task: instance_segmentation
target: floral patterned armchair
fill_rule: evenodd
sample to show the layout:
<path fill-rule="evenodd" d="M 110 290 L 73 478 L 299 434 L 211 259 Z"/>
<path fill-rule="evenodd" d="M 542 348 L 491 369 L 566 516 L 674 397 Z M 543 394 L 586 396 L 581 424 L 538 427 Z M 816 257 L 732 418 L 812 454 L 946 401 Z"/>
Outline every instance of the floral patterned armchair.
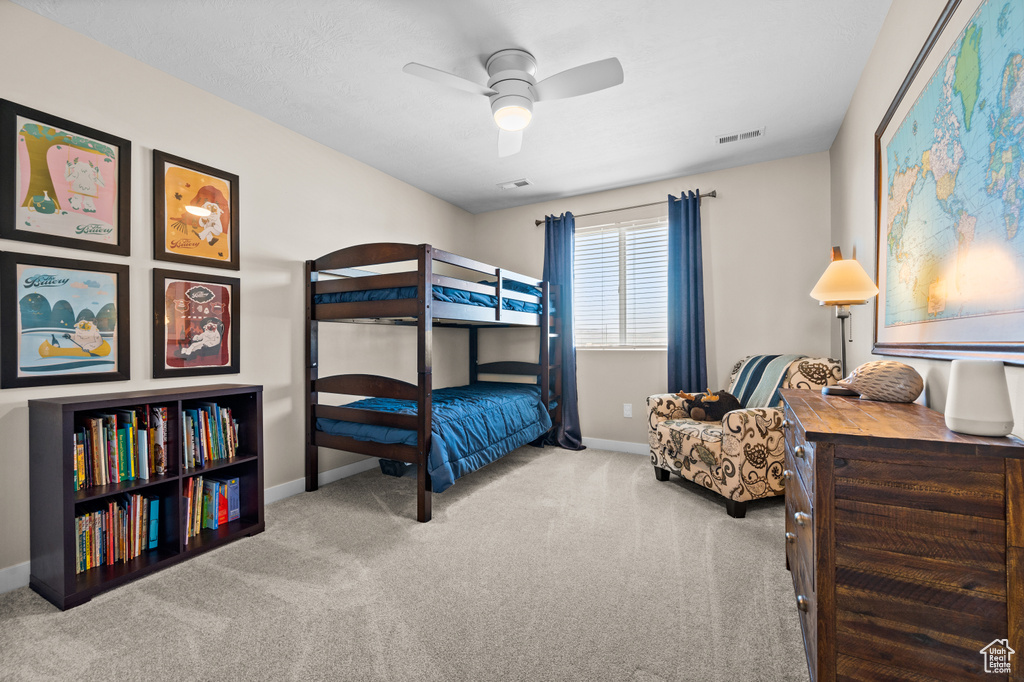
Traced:
<path fill-rule="evenodd" d="M 798 388 L 815 389 L 834 384 L 842 378 L 839 361 L 827 358 L 810 358 L 799 356 L 750 356 L 737 363 L 733 369 L 728 391 L 739 398 L 744 408 L 727 413 L 721 422 L 703 422 L 684 417 L 681 412 L 682 399 L 673 393 L 647 397 L 650 453 L 657 480 L 668 481 L 670 471 L 712 490 L 726 498 L 727 513 L 736 518 L 743 518 L 748 500 L 784 494 L 783 467 L 785 438 L 782 426 L 783 419 L 777 388 Z"/>

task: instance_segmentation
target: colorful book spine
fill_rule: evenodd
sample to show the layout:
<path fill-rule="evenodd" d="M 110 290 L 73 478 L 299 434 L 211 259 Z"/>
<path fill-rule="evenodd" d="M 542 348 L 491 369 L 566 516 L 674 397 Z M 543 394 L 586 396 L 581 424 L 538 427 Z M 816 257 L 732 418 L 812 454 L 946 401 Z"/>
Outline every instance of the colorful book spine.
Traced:
<path fill-rule="evenodd" d="M 138 433 L 138 463 L 139 475 L 141 479 L 146 480 L 150 479 L 149 454 L 149 431 L 140 429 Z"/>
<path fill-rule="evenodd" d="M 150 423 L 151 424 L 154 473 L 162 475 L 167 473 L 167 432 L 166 428 L 167 418 L 167 411 L 166 407 L 157 407 L 152 409 Z"/>
<path fill-rule="evenodd" d="M 203 495 L 202 499 L 203 511 L 202 528 L 214 529 L 218 529 L 218 515 L 217 511 L 218 497 L 218 487 L 215 481 L 209 480 L 205 480 L 203 486 Z"/>
<path fill-rule="evenodd" d="M 106 446 L 109 480 L 110 483 L 119 483 L 129 477 L 125 475 L 124 470 L 119 467 L 117 438 L 118 436 L 117 431 L 118 427 L 116 415 L 106 415 L 102 417 L 102 425 Z"/>
<path fill-rule="evenodd" d="M 147 549 L 156 549 L 158 545 L 159 535 L 159 498 L 148 498 L 149 514 L 148 538 Z"/>
<path fill-rule="evenodd" d="M 76 480 L 78 485 L 76 489 L 84 489 L 87 485 L 87 471 L 85 449 L 84 436 L 77 432 L 75 436 L 76 442 L 76 458 L 77 476 Z"/>
<path fill-rule="evenodd" d="M 221 484 L 224 491 L 224 500 L 226 500 L 226 508 L 227 512 L 226 521 L 232 521 L 240 518 L 240 508 L 239 479 L 236 477 L 226 479 L 220 479 L 217 481 Z"/>
<path fill-rule="evenodd" d="M 130 439 L 127 427 L 121 427 L 117 433 L 117 447 L 119 467 L 120 471 L 126 473 L 128 470 L 128 459 L 130 456 Z M 128 479 L 125 475 L 123 478 Z"/>
<path fill-rule="evenodd" d="M 94 485 L 106 485 L 109 481 L 107 474 L 108 470 L 106 452 L 106 440 L 103 436 L 101 427 L 102 421 L 99 417 L 88 419 L 89 436 L 91 447 L 93 464 L 94 480 Z"/>

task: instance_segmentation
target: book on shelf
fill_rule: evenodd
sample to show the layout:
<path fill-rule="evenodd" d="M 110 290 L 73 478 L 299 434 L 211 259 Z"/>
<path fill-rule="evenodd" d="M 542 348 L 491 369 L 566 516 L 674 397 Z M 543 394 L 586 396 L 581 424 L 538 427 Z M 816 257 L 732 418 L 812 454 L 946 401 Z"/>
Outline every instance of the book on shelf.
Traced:
<path fill-rule="evenodd" d="M 90 487 L 137 480 L 147 481 L 154 476 L 168 474 L 168 408 L 164 406 L 152 407 L 145 405 L 130 409 L 120 409 L 84 416 L 74 434 L 74 447 L 73 482 L 76 491 Z"/>
<path fill-rule="evenodd" d="M 158 547 L 159 517 L 159 498 L 153 497 L 148 499 L 149 508 L 148 540 L 147 549 L 154 549 Z"/>
<path fill-rule="evenodd" d="M 199 475 L 189 478 L 185 486 L 184 505 L 185 527 L 185 543 L 188 544 L 189 539 L 198 535 L 202 527 L 203 493 L 204 489 L 203 476 Z"/>
<path fill-rule="evenodd" d="M 89 448 L 93 464 L 93 485 L 105 485 L 109 482 L 106 446 L 106 440 L 101 431 L 102 420 L 98 418 L 89 418 L 87 422 Z"/>
<path fill-rule="evenodd" d="M 152 409 L 150 414 L 151 436 L 151 447 L 153 454 L 154 472 L 159 475 L 168 473 L 167 458 L 168 443 L 167 420 L 168 415 L 167 408 L 159 406 Z"/>
<path fill-rule="evenodd" d="M 202 511 L 202 527 L 215 530 L 219 527 L 219 516 L 218 512 L 219 492 L 219 486 L 217 482 L 212 480 L 206 480 L 203 482 Z"/>
<path fill-rule="evenodd" d="M 128 562 L 142 554 L 144 550 L 157 548 L 159 543 L 159 497 L 146 497 L 140 494 L 122 494 L 89 504 L 90 511 L 77 515 L 75 521 L 76 574 L 100 566 Z"/>
<path fill-rule="evenodd" d="M 219 515 L 220 523 L 225 523 L 240 518 L 240 508 L 239 479 L 235 477 L 224 479 L 215 479 L 221 488 L 221 497 L 218 504 L 223 505 L 218 509 Z"/>

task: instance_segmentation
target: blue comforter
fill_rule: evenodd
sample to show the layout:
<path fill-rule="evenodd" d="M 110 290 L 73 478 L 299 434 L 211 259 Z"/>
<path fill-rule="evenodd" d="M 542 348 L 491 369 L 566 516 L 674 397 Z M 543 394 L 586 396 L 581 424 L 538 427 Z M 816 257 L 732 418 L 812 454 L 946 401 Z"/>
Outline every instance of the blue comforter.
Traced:
<path fill-rule="evenodd" d="M 471 385 L 439 389 L 432 392 L 432 437 L 428 465 L 433 492 L 440 492 L 451 486 L 455 480 L 538 438 L 550 429 L 552 422 L 540 399 L 540 389 L 537 385 L 495 382 L 478 382 Z M 328 434 L 351 437 L 358 440 L 416 446 L 416 431 L 321 418 L 317 418 L 316 428 Z M 395 413 L 416 414 L 416 401 L 379 398 L 369 398 L 351 403 L 345 406 Z"/>
<path fill-rule="evenodd" d="M 317 294 L 314 298 L 315 304 L 390 300 L 412 298 L 416 298 L 417 287 L 394 287 L 396 288 L 375 289 L 360 291 Z M 433 285 L 433 300 L 492 308 L 496 306 L 497 296 L 471 292 L 455 288 Z M 502 302 L 502 309 L 531 313 L 541 313 L 541 304 L 526 302 L 514 299 L 504 298 Z M 541 296 L 541 289 L 512 280 L 505 280 L 503 285 L 505 289 L 536 296 Z"/>

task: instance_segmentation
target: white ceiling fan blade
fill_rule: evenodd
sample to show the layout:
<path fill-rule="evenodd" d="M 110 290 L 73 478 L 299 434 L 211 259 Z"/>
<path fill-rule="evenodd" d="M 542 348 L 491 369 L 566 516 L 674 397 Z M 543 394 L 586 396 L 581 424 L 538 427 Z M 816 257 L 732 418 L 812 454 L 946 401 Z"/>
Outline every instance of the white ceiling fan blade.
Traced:
<path fill-rule="evenodd" d="M 494 90 L 459 76 L 417 63 L 408 63 L 402 68 L 405 73 L 416 76 L 473 94 L 488 96 L 495 94 Z"/>
<path fill-rule="evenodd" d="M 523 137 L 523 131 L 510 132 L 499 128 L 498 145 L 498 156 L 501 158 L 516 154 L 521 150 Z"/>
<path fill-rule="evenodd" d="M 569 98 L 605 89 L 622 83 L 624 78 L 621 64 L 617 58 L 609 58 L 569 69 L 549 77 L 539 82 L 535 87 L 537 94 L 537 101 Z"/>

